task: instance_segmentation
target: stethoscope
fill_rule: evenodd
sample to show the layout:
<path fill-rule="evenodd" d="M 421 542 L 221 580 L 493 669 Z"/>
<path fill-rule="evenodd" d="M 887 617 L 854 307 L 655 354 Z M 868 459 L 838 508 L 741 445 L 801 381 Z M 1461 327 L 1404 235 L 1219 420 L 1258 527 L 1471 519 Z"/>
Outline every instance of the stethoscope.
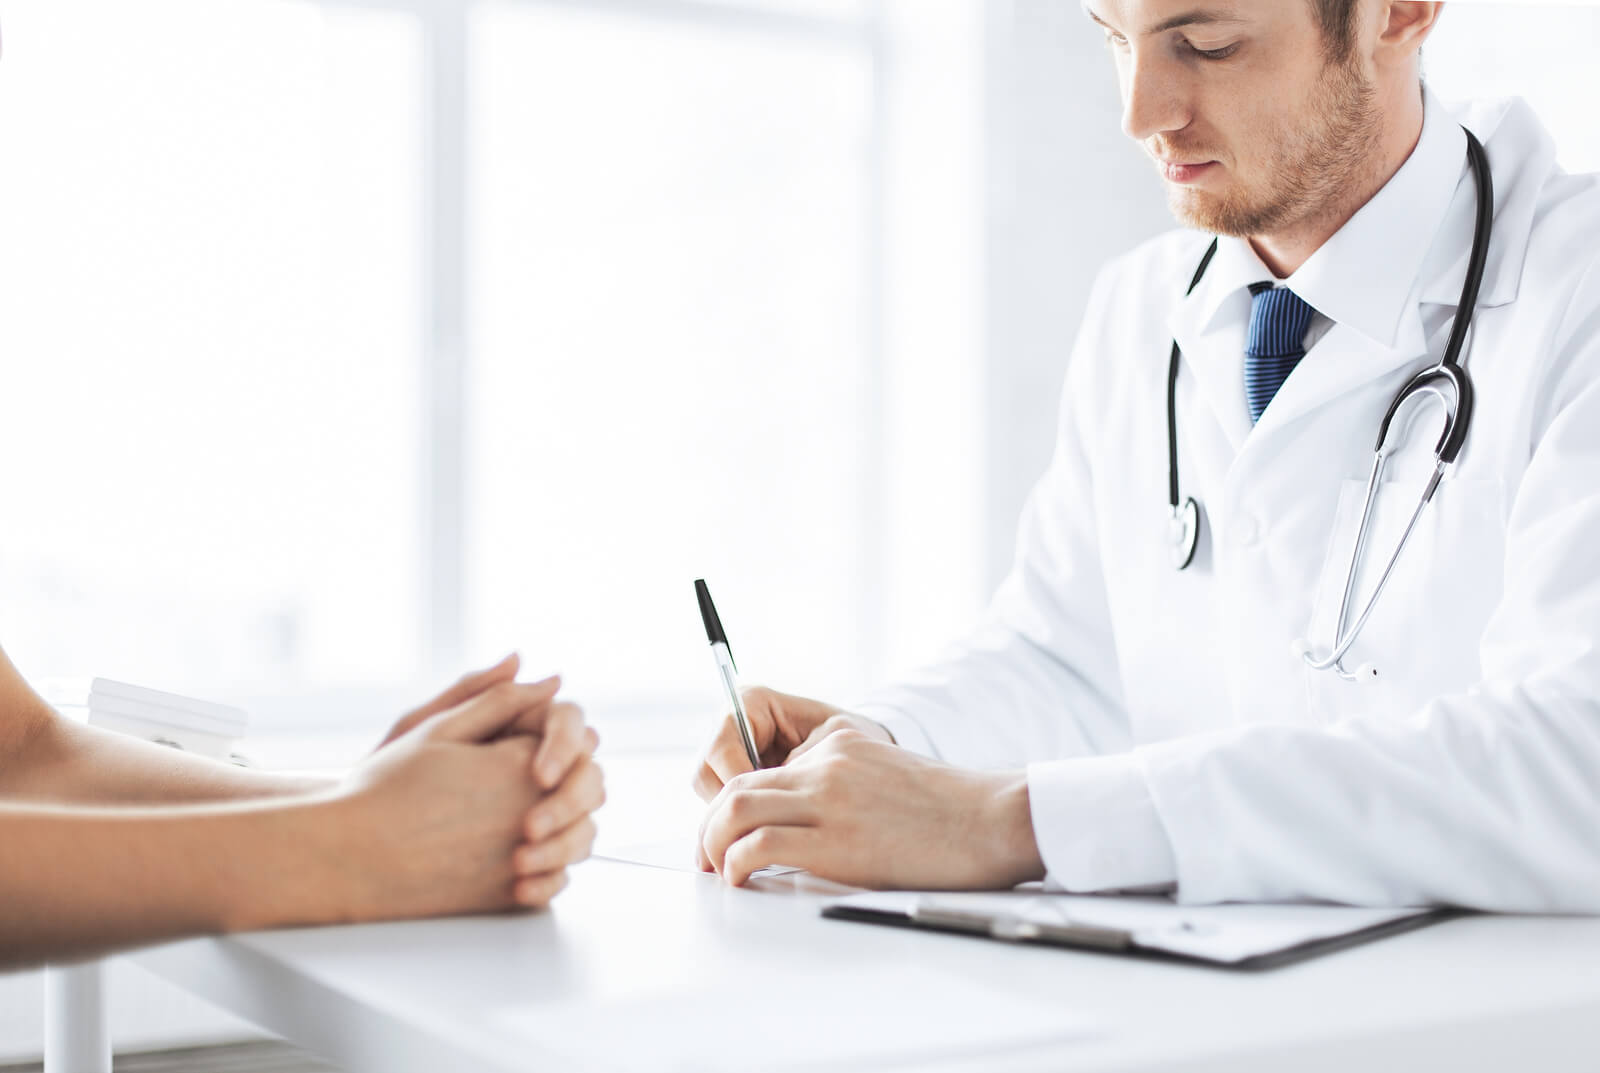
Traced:
<path fill-rule="evenodd" d="M 1432 499 L 1448 466 L 1454 463 L 1465 441 L 1473 409 L 1473 384 L 1459 360 L 1471 325 L 1482 280 L 1492 228 L 1493 192 L 1488 160 L 1480 141 L 1466 130 L 1468 160 L 1477 188 L 1477 214 L 1469 265 L 1452 329 L 1442 360 L 1414 376 L 1393 399 L 1380 425 L 1373 463 L 1342 594 L 1332 647 L 1321 655 L 1302 637 L 1291 649 L 1314 670 L 1333 670 L 1344 680 L 1374 681 L 1379 670 L 1368 662 L 1351 672 L 1342 661 L 1361 633 L 1425 507 Z M 1444 431 L 1434 451 L 1434 471 L 1373 591 L 1353 625 L 1347 626 L 1361 561 L 1368 542 L 1375 499 L 1388 458 L 1389 433 L 1395 418 L 1410 402 L 1431 397 L 1438 400 L 1447 414 Z M 1201 512 L 1195 498 L 1180 498 L 1176 414 L 1176 386 L 1181 354 L 1178 343 L 1173 341 L 1167 381 L 1167 421 L 1169 445 L 1169 540 L 1172 565 L 1181 572 L 1193 563 L 1200 534 Z M 1203 277 L 1219 246 L 1214 239 L 1202 258 L 1185 294 L 1191 294 Z"/>

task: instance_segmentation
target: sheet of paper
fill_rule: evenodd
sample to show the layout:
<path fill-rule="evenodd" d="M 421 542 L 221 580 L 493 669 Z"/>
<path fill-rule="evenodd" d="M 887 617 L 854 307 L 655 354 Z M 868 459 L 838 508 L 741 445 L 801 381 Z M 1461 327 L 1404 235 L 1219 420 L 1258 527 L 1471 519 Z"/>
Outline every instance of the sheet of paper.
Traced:
<path fill-rule="evenodd" d="M 632 845 L 596 854 L 600 858 L 644 865 L 671 870 L 697 872 L 694 838 L 685 838 Z M 784 866 L 773 866 L 753 872 L 753 877 L 786 875 L 801 871 L 801 869 Z"/>
<path fill-rule="evenodd" d="M 1082 896 L 1029 891 L 992 893 L 885 892 L 854 895 L 833 903 L 907 915 L 919 905 L 992 915 L 1008 915 L 1026 922 L 1057 925 L 1074 924 L 1113 928 L 1129 932 L 1139 946 L 1229 963 L 1427 913 L 1423 908 L 1368 908 L 1299 904 L 1231 904 L 1211 906 L 1183 906 L 1160 896 Z"/>
<path fill-rule="evenodd" d="M 599 1003 L 577 999 L 536 1008 L 496 1011 L 496 1021 L 543 1052 L 554 1052 L 578 1069 L 613 1071 L 705 1071 L 884 1069 L 958 1056 L 1030 1049 L 1093 1037 L 1097 1031 L 1089 1018 L 1041 998 L 1001 991 L 937 969 L 907 973 L 897 968 L 843 968 L 821 973 L 766 972 L 757 985 L 747 978 L 727 980 L 724 985 Z"/>

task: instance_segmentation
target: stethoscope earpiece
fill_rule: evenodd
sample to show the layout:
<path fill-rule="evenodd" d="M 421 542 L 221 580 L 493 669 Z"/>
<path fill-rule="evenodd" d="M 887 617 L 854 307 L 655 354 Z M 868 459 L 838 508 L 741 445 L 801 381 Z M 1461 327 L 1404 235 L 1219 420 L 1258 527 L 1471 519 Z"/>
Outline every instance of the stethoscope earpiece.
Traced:
<path fill-rule="evenodd" d="M 1314 669 L 1328 669 L 1313 657 L 1314 647 L 1307 638 L 1300 638 L 1291 643 L 1290 648 L 1291 655 L 1296 659 L 1304 662 Z M 1338 669 L 1339 676 L 1348 681 L 1374 683 L 1380 678 L 1379 669 L 1371 662 L 1360 664 L 1353 673 Z"/>

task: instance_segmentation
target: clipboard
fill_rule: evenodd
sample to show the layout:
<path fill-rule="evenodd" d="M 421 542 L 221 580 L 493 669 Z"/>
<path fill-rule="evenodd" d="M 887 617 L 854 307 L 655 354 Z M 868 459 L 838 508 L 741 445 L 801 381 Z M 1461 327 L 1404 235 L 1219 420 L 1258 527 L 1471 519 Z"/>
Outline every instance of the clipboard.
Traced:
<path fill-rule="evenodd" d="M 1050 894 L 1036 891 L 975 894 L 923 892 L 862 893 L 831 902 L 821 911 L 825 918 L 950 933 L 1012 943 L 1049 946 L 1243 971 L 1267 971 L 1460 916 L 1459 911 L 1428 908 L 1369 908 L 1320 905 L 1252 905 L 1182 906 L 1165 897 Z"/>

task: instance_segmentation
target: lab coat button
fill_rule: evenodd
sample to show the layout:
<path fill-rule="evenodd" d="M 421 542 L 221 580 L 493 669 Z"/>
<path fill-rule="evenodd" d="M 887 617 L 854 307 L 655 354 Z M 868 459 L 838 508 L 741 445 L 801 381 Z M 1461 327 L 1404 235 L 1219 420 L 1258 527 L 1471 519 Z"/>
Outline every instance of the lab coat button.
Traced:
<path fill-rule="evenodd" d="M 1242 516 L 1234 522 L 1234 540 L 1239 546 L 1246 547 L 1254 546 L 1260 540 L 1261 532 L 1260 523 L 1252 516 Z"/>

